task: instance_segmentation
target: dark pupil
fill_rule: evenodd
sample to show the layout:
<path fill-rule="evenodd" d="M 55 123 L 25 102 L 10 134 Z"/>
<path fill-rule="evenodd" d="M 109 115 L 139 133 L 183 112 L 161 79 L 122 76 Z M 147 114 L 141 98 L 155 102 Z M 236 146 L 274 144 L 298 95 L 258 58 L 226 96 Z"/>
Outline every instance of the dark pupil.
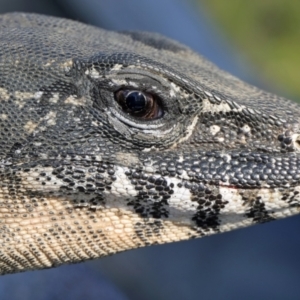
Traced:
<path fill-rule="evenodd" d="M 144 109 L 146 105 L 146 97 L 141 92 L 133 91 L 135 92 L 130 92 L 130 93 L 126 95 L 125 99 L 127 107 L 134 112 L 138 112 Z"/>

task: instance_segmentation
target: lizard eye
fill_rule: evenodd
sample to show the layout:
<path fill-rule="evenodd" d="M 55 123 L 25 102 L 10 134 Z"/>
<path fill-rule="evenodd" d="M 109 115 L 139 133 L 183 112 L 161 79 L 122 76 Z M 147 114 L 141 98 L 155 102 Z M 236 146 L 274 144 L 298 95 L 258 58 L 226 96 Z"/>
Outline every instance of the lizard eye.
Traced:
<path fill-rule="evenodd" d="M 160 100 L 157 96 L 150 93 L 137 90 L 120 90 L 115 93 L 115 99 L 118 103 L 123 111 L 133 117 L 140 119 L 147 120 L 151 120 L 161 118 L 163 115 L 163 110 L 160 104 Z"/>

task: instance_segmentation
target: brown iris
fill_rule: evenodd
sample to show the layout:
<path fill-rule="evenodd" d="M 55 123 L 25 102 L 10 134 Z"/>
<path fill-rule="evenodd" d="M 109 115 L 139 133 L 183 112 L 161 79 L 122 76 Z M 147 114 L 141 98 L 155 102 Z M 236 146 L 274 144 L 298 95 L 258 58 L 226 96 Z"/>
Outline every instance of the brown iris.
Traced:
<path fill-rule="evenodd" d="M 134 117 L 145 120 L 151 120 L 156 119 L 162 117 L 163 113 L 161 106 L 159 104 L 159 99 L 154 95 L 150 93 L 138 90 L 120 90 L 115 93 L 115 99 L 121 107 L 124 112 Z"/>

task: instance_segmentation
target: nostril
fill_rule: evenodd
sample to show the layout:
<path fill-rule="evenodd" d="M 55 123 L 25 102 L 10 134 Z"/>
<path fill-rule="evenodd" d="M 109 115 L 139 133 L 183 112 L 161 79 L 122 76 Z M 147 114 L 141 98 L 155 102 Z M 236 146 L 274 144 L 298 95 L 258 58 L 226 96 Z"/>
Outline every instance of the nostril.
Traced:
<path fill-rule="evenodd" d="M 293 134 L 292 137 L 293 144 L 295 149 L 298 149 L 296 150 L 300 151 L 300 134 Z"/>

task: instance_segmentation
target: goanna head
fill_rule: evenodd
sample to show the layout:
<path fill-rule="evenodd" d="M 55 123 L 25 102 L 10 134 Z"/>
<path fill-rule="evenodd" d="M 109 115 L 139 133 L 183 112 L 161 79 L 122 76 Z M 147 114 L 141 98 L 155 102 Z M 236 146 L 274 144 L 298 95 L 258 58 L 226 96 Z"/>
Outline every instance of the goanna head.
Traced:
<path fill-rule="evenodd" d="M 45 267 L 97 257 L 137 247 L 197 237 L 258 223 L 297 213 L 299 209 L 299 106 L 287 100 L 255 88 L 224 72 L 185 46 L 157 34 L 134 32 L 110 32 L 71 21 L 35 15 L 13 14 L 1 16 L 0 81 L 0 132 L 1 136 L 0 229 L 5 237 L 0 239 L 1 247 L 0 259 L 3 263 L 2 273 Z"/>

